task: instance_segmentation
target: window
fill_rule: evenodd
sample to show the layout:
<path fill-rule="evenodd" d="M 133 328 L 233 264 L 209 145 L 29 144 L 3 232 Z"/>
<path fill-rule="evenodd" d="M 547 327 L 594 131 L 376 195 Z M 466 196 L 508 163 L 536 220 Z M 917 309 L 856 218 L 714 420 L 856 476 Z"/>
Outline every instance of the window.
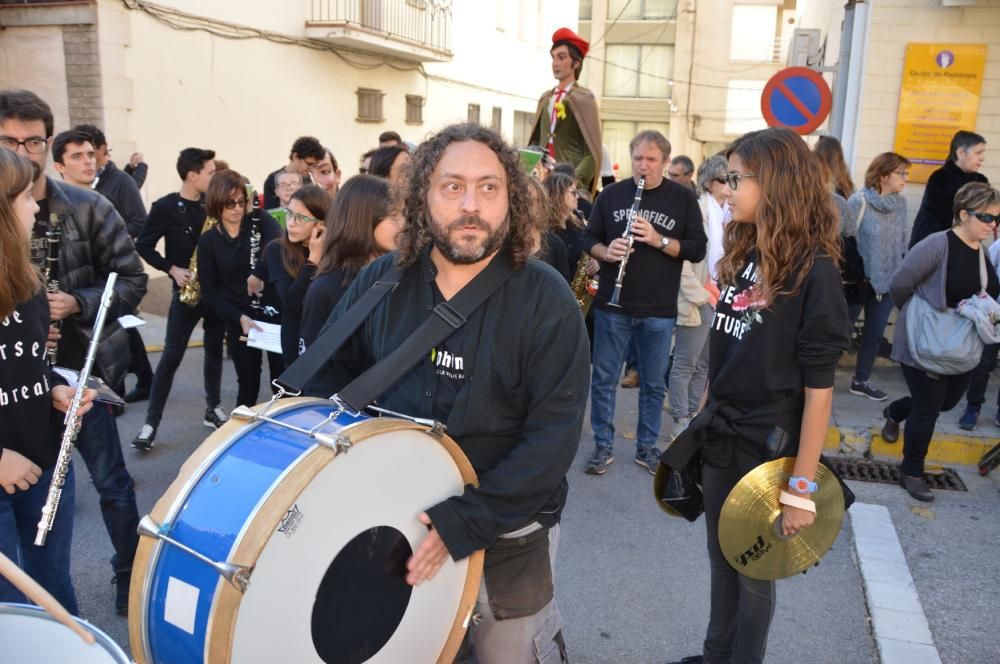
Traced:
<path fill-rule="evenodd" d="M 731 61 L 771 62 L 774 57 L 778 7 L 774 5 L 734 5 L 733 9 L 730 54 Z"/>
<path fill-rule="evenodd" d="M 515 146 L 522 147 L 528 145 L 535 115 L 534 111 L 529 112 L 523 111 L 514 111 L 514 120 L 513 143 Z"/>
<path fill-rule="evenodd" d="M 468 106 L 467 121 L 471 123 L 480 123 L 480 104 L 469 104 Z"/>
<path fill-rule="evenodd" d="M 620 180 L 631 176 L 631 157 L 629 151 L 629 143 L 640 130 L 657 130 L 669 139 L 669 123 L 657 123 L 618 121 L 604 121 L 603 126 L 603 140 L 606 147 L 611 164 L 618 164 L 619 168 L 615 172 L 616 179 Z"/>
<path fill-rule="evenodd" d="M 501 131 L 502 119 L 502 107 L 492 107 L 492 115 L 491 128 L 498 133 L 502 132 Z"/>
<path fill-rule="evenodd" d="M 357 92 L 358 103 L 357 120 L 363 122 L 380 122 L 384 121 L 382 113 L 382 104 L 384 93 L 377 89 L 359 88 Z"/>
<path fill-rule="evenodd" d="M 593 11 L 593 0 L 580 0 L 579 7 L 579 16 L 580 20 L 591 20 Z"/>
<path fill-rule="evenodd" d="M 673 72 L 674 46 L 665 45 L 608 44 L 606 54 L 604 95 L 611 97 L 630 97 L 669 98 L 672 94 L 671 80 Z"/>
<path fill-rule="evenodd" d="M 766 128 L 766 124 L 761 114 L 760 105 L 760 100 L 766 81 L 733 79 L 729 81 L 726 100 L 726 113 L 724 129 L 724 133 L 734 135 L 740 135 L 748 132 Z"/>
<path fill-rule="evenodd" d="M 416 95 L 406 95 L 406 124 L 422 124 L 422 110 L 424 103 L 424 97 Z"/>
<path fill-rule="evenodd" d="M 617 16 L 621 20 L 664 19 L 676 19 L 677 0 L 609 0 L 608 7 L 608 20 L 614 20 Z M 581 18 L 583 18 L 583 3 L 581 3 Z"/>

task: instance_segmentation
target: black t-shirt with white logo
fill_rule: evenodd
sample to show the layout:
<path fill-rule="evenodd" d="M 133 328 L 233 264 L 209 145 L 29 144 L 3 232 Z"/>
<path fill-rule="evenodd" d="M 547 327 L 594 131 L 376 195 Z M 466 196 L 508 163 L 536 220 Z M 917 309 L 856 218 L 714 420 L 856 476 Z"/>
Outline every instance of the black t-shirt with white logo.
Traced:
<path fill-rule="evenodd" d="M 428 359 L 434 367 L 437 382 L 433 404 L 434 419 L 443 422 L 447 420 L 459 392 L 464 384 L 466 373 L 465 359 L 463 355 L 463 349 L 465 337 L 465 326 L 462 326 L 446 339 L 430 351 Z M 432 284 L 434 302 L 435 306 L 445 301 L 436 284 Z"/>

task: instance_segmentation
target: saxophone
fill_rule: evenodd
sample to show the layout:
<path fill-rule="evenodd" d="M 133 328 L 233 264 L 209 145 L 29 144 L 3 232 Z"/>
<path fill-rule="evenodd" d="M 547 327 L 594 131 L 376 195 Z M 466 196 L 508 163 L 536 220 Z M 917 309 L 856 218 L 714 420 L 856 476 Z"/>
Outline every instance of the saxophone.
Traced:
<path fill-rule="evenodd" d="M 58 278 L 59 268 L 59 251 L 61 236 L 60 220 L 57 214 L 51 213 L 45 235 L 46 257 L 43 272 L 43 276 L 47 293 L 52 294 L 59 292 L 60 286 Z M 48 360 L 49 366 L 55 366 L 57 361 L 57 344 L 48 350 Z M 50 325 L 61 329 L 61 321 L 51 321 Z"/>
<path fill-rule="evenodd" d="M 75 394 L 66 412 L 65 426 L 54 471 L 38 525 L 35 541 L 35 546 L 44 546 L 48 534 L 53 526 L 76 439 L 81 424 L 80 409 L 85 388 L 89 379 L 107 314 L 114 296 L 114 287 L 119 274 L 110 272 L 101 299 L 101 304 L 93 328 L 93 333 L 82 368 L 80 371 Z"/>
<path fill-rule="evenodd" d="M 200 284 L 198 280 L 197 251 L 197 245 L 189 263 L 190 278 L 187 283 L 180 287 L 179 300 L 192 308 L 199 305 L 201 297 Z M 211 217 L 206 217 L 199 238 L 218 223 L 217 220 Z"/>
<path fill-rule="evenodd" d="M 588 271 L 591 259 L 587 252 L 582 252 L 577 264 L 570 286 L 575 298 L 581 307 L 583 315 L 587 316 L 598 287 L 598 275 L 589 276 Z M 573 213 L 585 226 L 586 222 L 579 209 L 574 209 Z"/>

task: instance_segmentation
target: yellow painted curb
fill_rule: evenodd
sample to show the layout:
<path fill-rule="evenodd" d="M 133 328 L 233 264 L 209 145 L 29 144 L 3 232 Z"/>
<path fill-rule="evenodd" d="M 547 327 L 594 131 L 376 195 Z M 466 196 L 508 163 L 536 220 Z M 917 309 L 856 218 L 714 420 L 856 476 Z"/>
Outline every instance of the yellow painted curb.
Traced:
<path fill-rule="evenodd" d="M 154 353 L 161 352 L 165 349 L 163 345 L 146 345 L 145 349 L 147 353 Z M 188 343 L 187 348 L 194 348 L 203 347 L 204 344 L 203 341 L 192 341 Z"/>
<path fill-rule="evenodd" d="M 975 465 L 997 442 L 995 438 L 984 438 L 951 434 L 937 434 L 932 438 L 926 459 L 928 462 L 958 465 Z M 849 429 L 842 431 L 839 427 L 833 426 L 828 429 L 824 447 L 828 451 L 844 451 L 848 453 L 853 449 L 857 449 L 861 437 Z M 871 441 L 868 450 L 872 456 L 896 459 L 901 459 L 903 451 L 903 436 L 901 431 L 899 440 L 893 444 L 883 440 L 878 429 L 873 428 L 868 431 Z"/>

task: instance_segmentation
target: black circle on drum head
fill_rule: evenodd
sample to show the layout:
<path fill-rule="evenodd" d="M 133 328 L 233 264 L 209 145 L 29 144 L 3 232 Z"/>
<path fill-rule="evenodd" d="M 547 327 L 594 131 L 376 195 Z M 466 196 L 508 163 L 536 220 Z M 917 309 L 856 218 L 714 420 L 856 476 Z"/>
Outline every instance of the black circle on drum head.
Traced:
<path fill-rule="evenodd" d="M 318 589 L 311 619 L 312 640 L 318 656 L 327 664 L 361 664 L 376 654 L 392 638 L 406 611 L 413 588 L 405 581 L 405 564 L 413 552 L 405 536 L 392 526 L 376 526 L 360 533 L 347 543 L 330 564 Z"/>

